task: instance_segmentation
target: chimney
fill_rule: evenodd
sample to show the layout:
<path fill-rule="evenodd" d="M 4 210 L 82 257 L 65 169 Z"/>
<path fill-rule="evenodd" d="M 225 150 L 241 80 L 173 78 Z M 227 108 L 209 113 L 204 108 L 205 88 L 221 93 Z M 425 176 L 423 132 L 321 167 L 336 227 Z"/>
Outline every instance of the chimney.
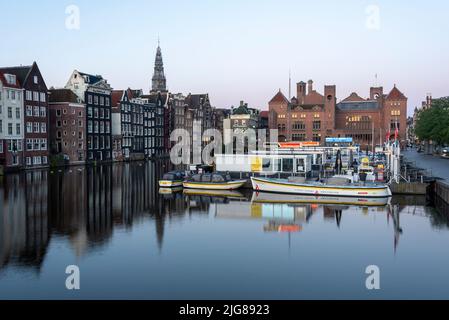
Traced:
<path fill-rule="evenodd" d="M 297 84 L 297 96 L 298 102 L 299 104 L 303 104 L 305 95 L 306 95 L 306 83 L 302 81 L 298 83 Z"/>
<path fill-rule="evenodd" d="M 310 94 L 313 90 L 313 80 L 309 80 L 308 83 L 308 94 Z"/>

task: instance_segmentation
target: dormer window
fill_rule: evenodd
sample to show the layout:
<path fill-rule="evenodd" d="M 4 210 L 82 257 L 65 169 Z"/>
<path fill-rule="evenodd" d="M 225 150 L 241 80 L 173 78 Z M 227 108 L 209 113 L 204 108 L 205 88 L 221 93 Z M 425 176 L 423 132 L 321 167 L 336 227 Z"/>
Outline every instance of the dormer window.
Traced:
<path fill-rule="evenodd" d="M 34 84 L 38 84 L 38 76 L 34 76 L 33 78 Z"/>
<path fill-rule="evenodd" d="M 11 74 L 5 74 L 6 79 L 8 84 L 13 85 L 17 84 L 16 83 L 16 76 Z"/>

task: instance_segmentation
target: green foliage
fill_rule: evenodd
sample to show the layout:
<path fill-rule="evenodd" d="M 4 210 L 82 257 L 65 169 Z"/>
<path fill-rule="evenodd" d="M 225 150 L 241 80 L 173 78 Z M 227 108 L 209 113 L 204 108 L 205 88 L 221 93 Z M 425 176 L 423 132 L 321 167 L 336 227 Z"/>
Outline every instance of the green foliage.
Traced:
<path fill-rule="evenodd" d="M 436 99 L 432 101 L 432 107 L 426 110 L 420 112 L 416 125 L 415 132 L 419 139 L 423 141 L 427 140 L 431 140 L 435 142 L 440 145 L 445 144 L 449 144 L 449 97 L 446 98 Z"/>

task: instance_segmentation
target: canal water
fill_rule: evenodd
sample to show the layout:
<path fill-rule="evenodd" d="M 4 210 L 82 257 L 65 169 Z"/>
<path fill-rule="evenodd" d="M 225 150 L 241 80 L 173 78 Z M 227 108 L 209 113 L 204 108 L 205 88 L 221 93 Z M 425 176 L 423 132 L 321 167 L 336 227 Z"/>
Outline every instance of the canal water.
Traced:
<path fill-rule="evenodd" d="M 241 192 L 210 195 L 206 194 L 160 193 L 157 187 L 157 177 L 166 169 L 161 163 L 134 163 L 91 168 L 74 168 L 62 171 L 38 171 L 0 177 L 0 299 L 294 299 L 380 299 L 449 298 L 449 215 L 426 205 L 426 201 L 417 197 L 395 198 L 386 206 L 368 207 L 363 204 L 330 205 L 313 203 L 288 202 L 271 196 Z M 80 290 L 72 291 L 66 289 L 66 268 L 74 264 L 80 269 Z M 380 290 L 367 290 L 365 269 L 372 264 L 379 268 Z"/>

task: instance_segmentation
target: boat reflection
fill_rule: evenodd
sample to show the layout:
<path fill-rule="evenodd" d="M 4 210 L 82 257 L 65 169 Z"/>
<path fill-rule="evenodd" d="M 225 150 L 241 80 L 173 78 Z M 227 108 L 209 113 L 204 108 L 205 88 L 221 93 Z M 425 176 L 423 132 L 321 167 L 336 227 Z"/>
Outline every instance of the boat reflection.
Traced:
<path fill-rule="evenodd" d="M 363 206 L 385 206 L 390 202 L 391 198 L 387 197 L 381 198 L 367 198 L 349 197 L 327 196 L 296 195 L 292 194 L 284 194 L 261 192 L 254 192 L 252 200 L 254 202 L 262 202 L 295 203 L 305 203 L 328 204 L 346 205 Z"/>

